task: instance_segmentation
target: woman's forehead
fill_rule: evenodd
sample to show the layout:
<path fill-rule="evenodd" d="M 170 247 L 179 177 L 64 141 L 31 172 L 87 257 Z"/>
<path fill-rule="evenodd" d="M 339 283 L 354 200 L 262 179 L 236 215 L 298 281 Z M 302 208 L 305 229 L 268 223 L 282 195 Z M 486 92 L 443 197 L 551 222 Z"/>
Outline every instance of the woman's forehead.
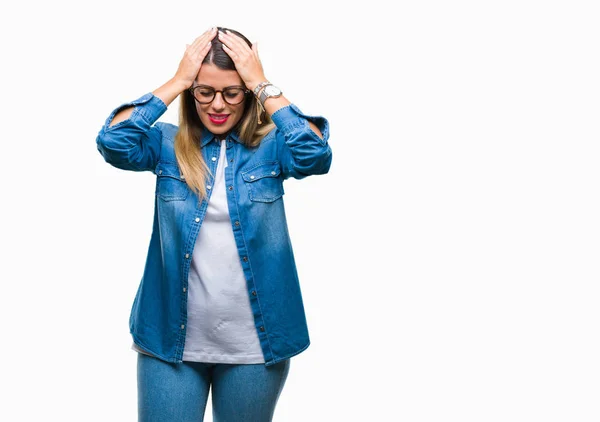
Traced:
<path fill-rule="evenodd" d="M 223 70 L 212 64 L 203 64 L 196 78 L 196 84 L 208 85 L 218 89 L 229 86 L 236 85 L 243 85 L 243 82 L 236 70 Z"/>

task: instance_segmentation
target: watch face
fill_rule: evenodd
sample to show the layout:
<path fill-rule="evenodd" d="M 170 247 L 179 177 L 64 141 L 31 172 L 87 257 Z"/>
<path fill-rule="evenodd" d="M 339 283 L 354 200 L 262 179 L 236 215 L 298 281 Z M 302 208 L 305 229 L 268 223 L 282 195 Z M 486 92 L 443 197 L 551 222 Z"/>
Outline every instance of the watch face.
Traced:
<path fill-rule="evenodd" d="M 272 85 L 268 85 L 270 86 L 265 87 L 265 93 L 270 96 L 276 95 L 280 94 L 280 89 Z"/>

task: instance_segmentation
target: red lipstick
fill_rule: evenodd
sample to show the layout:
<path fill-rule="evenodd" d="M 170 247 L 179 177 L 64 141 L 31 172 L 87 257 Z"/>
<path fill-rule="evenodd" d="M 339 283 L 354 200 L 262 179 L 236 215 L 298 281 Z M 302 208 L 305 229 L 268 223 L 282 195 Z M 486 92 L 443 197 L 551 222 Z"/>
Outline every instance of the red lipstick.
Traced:
<path fill-rule="evenodd" d="M 225 114 L 208 114 L 209 119 L 213 124 L 220 125 L 225 123 L 228 119 L 229 115 Z"/>

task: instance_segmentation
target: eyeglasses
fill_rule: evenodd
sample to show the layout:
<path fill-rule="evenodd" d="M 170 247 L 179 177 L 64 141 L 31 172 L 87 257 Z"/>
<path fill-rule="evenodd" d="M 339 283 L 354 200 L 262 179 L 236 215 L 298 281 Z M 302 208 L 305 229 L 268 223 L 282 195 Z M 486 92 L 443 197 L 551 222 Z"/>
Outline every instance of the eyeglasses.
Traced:
<path fill-rule="evenodd" d="M 214 99 L 217 92 L 221 92 L 222 97 L 225 102 L 231 105 L 236 105 L 241 103 L 247 95 L 253 92 L 241 86 L 235 86 L 227 87 L 222 90 L 218 90 L 206 85 L 198 85 L 198 86 L 190 88 L 188 90 L 199 104 L 210 104 Z"/>

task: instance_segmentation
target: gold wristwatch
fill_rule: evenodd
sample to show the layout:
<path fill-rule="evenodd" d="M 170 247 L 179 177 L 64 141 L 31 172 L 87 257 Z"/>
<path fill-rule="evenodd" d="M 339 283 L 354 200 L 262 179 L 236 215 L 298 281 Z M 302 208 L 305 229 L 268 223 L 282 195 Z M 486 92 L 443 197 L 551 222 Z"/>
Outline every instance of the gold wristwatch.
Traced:
<path fill-rule="evenodd" d="M 259 101 L 260 101 L 264 108 L 264 104 L 267 98 L 271 98 L 271 97 L 275 98 L 279 97 L 283 94 L 282 93 L 281 89 L 277 87 L 270 83 L 265 83 L 264 87 L 258 96 Z M 256 88 L 259 89 L 260 85 Z"/>

